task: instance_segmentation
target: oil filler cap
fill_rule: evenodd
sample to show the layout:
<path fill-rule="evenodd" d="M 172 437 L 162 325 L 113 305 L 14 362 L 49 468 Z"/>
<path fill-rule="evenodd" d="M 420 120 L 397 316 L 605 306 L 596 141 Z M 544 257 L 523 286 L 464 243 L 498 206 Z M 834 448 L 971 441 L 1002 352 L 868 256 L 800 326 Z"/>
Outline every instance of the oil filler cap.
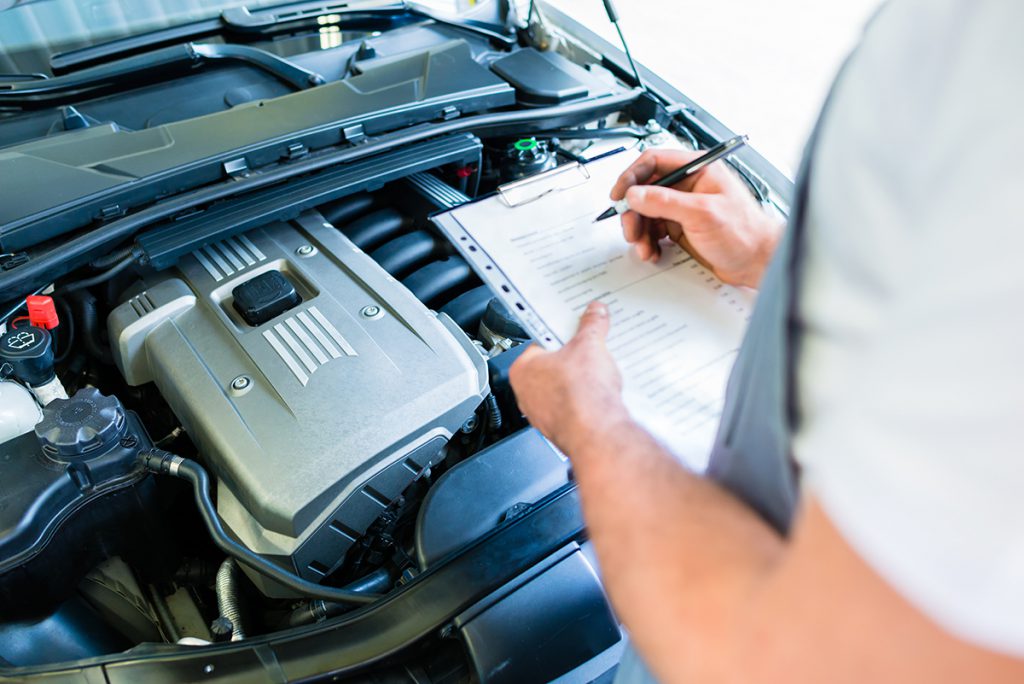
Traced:
<path fill-rule="evenodd" d="M 108 451 L 125 431 L 126 419 L 124 408 L 116 397 L 102 395 L 96 388 L 82 388 L 70 398 L 53 400 L 43 410 L 43 418 L 35 427 L 35 432 L 44 453 L 55 460 L 62 461 L 76 460 L 98 456 Z"/>
<path fill-rule="evenodd" d="M 266 322 L 298 305 L 302 300 L 292 283 L 278 271 L 272 270 L 261 274 L 239 285 L 232 290 L 234 308 L 250 326 L 257 326 Z"/>

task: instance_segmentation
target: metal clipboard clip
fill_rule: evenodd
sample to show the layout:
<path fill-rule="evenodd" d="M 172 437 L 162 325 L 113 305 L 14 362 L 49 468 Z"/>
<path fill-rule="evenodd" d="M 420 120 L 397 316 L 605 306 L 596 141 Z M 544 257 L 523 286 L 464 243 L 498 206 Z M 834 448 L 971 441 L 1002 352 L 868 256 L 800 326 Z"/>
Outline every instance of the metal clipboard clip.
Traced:
<path fill-rule="evenodd" d="M 554 192 L 558 192 L 583 185 L 590 180 L 590 173 L 584 165 L 579 163 L 563 165 L 537 175 L 532 176 L 505 184 L 498 187 L 498 194 L 507 206 L 514 208 L 534 201 Z"/>

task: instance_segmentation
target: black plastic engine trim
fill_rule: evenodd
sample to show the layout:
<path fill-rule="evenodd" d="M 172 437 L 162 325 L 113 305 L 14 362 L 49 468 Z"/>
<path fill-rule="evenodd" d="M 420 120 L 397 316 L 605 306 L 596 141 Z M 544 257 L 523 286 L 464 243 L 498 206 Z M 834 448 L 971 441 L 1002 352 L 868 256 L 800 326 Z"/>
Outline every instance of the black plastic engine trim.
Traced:
<path fill-rule="evenodd" d="M 155 229 L 140 236 L 137 240 L 142 261 L 158 269 L 170 267 L 183 255 L 205 244 L 232 236 L 276 220 L 291 220 L 305 210 L 366 190 L 376 189 L 388 182 L 450 163 L 468 163 L 477 159 L 482 148 L 480 141 L 470 134 L 461 134 L 424 142 L 406 148 L 344 165 L 261 192 L 236 198 L 193 216 Z"/>
<path fill-rule="evenodd" d="M 17 268 L 0 273 L 0 292 L 15 300 L 83 265 L 129 239 L 142 229 L 197 207 L 267 187 L 273 184 L 340 164 L 350 163 L 427 139 L 453 133 L 488 131 L 498 134 L 519 134 L 577 124 L 618 111 L 636 101 L 642 91 L 634 90 L 612 96 L 577 102 L 569 105 L 475 115 L 441 123 L 423 124 L 397 132 L 382 135 L 364 143 L 305 158 L 236 180 L 225 181 L 173 197 L 129 215 L 80 234 Z"/>
<path fill-rule="evenodd" d="M 576 486 L 570 483 L 525 512 L 493 530 L 472 545 L 452 554 L 393 594 L 376 603 L 325 624 L 203 649 L 156 646 L 148 653 L 137 651 L 57 666 L 30 667 L 7 670 L 0 674 L 0 682 L 22 682 L 38 680 L 69 682 L 146 682 L 151 684 L 185 681 L 226 682 L 259 680 L 270 681 L 301 681 L 327 676 L 351 674 L 400 651 L 434 632 L 479 600 L 573 541 L 586 537 Z"/>

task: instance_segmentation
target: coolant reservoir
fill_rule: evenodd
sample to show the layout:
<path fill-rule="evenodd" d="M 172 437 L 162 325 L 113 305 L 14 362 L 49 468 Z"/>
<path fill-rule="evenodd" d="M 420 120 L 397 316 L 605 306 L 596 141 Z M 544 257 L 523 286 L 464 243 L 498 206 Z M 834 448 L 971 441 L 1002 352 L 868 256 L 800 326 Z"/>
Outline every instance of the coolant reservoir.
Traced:
<path fill-rule="evenodd" d="M 36 424 L 41 420 L 42 415 L 39 407 L 29 391 L 17 383 L 10 381 L 0 381 L 0 444 L 31 431 Z"/>

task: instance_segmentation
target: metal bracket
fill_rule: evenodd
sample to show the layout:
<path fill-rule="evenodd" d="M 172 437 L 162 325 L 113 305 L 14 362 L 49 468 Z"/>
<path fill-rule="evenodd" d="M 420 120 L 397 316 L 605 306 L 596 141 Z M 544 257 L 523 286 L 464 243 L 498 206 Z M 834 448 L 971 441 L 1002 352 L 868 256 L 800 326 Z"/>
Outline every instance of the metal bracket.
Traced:
<path fill-rule="evenodd" d="M 118 204 L 109 205 L 100 209 L 98 216 L 100 220 L 105 221 L 115 219 L 125 215 L 126 211 Z"/>
<path fill-rule="evenodd" d="M 367 138 L 363 124 L 355 124 L 342 128 L 342 134 L 345 140 L 350 143 L 359 143 Z"/>
<path fill-rule="evenodd" d="M 293 143 L 288 146 L 284 155 L 286 159 L 293 160 L 306 156 L 309 152 L 308 148 L 301 143 Z"/>
<path fill-rule="evenodd" d="M 236 179 L 246 177 L 250 175 L 251 171 L 246 159 L 244 157 L 228 161 L 223 164 L 223 171 L 229 176 Z"/>

